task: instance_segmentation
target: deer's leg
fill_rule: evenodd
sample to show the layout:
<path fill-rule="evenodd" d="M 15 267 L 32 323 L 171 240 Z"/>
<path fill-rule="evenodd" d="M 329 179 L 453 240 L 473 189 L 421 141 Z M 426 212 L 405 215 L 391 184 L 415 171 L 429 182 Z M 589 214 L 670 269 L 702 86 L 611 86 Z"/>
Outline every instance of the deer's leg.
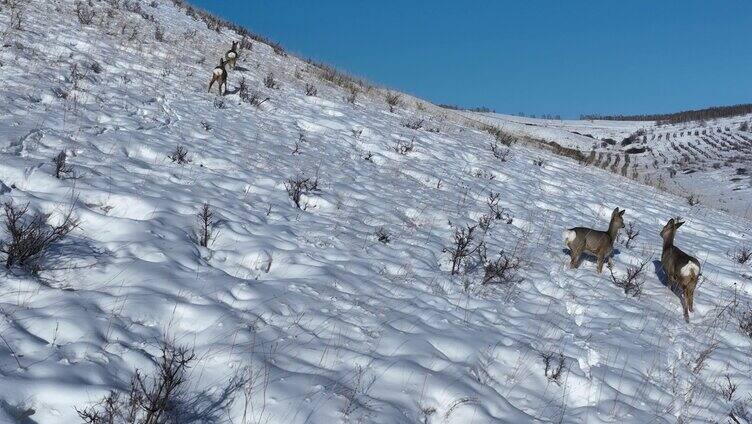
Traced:
<path fill-rule="evenodd" d="M 212 78 L 209 84 L 209 86 L 207 92 L 210 92 L 212 86 L 216 79 L 214 78 Z"/>
<path fill-rule="evenodd" d="M 570 255 L 571 259 L 570 264 L 570 269 L 577 268 L 578 268 L 581 254 L 583 249 L 579 248 L 570 246 Z"/>
<path fill-rule="evenodd" d="M 597 271 L 599 274 L 602 273 L 602 270 L 604 262 L 604 258 L 603 256 L 599 254 L 597 257 Z"/>
<path fill-rule="evenodd" d="M 689 319 L 688 308 L 687 303 L 688 305 L 688 297 L 685 290 L 685 292 L 682 298 L 682 305 L 685 322 L 689 323 Z"/>
<path fill-rule="evenodd" d="M 694 286 L 690 286 L 685 290 L 685 294 L 687 297 L 687 302 L 688 308 L 690 312 L 693 312 L 693 306 Z"/>
<path fill-rule="evenodd" d="M 667 271 L 666 272 L 666 276 L 670 286 L 672 290 L 676 290 L 678 286 L 678 283 L 674 275 L 671 273 Z"/>

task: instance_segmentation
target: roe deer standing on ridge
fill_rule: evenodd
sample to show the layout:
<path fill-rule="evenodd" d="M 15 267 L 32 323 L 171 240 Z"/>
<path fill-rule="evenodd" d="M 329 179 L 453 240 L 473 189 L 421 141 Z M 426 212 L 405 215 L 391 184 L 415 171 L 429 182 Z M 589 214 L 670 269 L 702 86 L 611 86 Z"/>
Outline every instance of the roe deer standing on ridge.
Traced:
<path fill-rule="evenodd" d="M 234 41 L 233 40 L 231 49 L 227 51 L 225 55 L 226 62 L 229 66 L 231 64 L 232 68 L 235 69 L 236 63 L 236 61 L 238 57 L 238 53 L 237 49 L 238 45 L 238 42 Z"/>
<path fill-rule="evenodd" d="M 685 253 L 673 244 L 676 231 L 685 222 L 679 222 L 672 217 L 660 232 L 663 239 L 663 249 L 661 259 L 662 267 L 670 283 L 674 285 L 678 283 L 683 290 L 682 303 L 684 319 L 688 324 L 689 320 L 689 312 L 693 312 L 693 299 L 694 291 L 698 281 L 701 269 L 699 261 L 695 258 Z"/>
<path fill-rule="evenodd" d="M 571 261 L 570 268 L 577 268 L 580 264 L 580 257 L 583 252 L 591 253 L 597 257 L 597 269 L 598 273 L 602 272 L 604 260 L 607 258 L 610 266 L 612 262 L 611 256 L 614 244 L 619 230 L 624 227 L 623 215 L 626 210 L 621 210 L 621 212 L 618 207 L 613 210 L 608 230 L 604 231 L 593 230 L 589 228 L 581 227 L 572 228 L 564 231 L 563 235 L 565 244 L 570 250 Z"/>
<path fill-rule="evenodd" d="M 212 78 L 209 85 L 208 92 L 212 89 L 211 88 L 215 81 L 219 81 L 219 90 L 221 96 L 223 93 L 222 87 L 224 86 L 226 92 L 227 72 L 225 68 L 225 62 L 221 57 L 219 66 L 215 67 L 212 73 Z"/>

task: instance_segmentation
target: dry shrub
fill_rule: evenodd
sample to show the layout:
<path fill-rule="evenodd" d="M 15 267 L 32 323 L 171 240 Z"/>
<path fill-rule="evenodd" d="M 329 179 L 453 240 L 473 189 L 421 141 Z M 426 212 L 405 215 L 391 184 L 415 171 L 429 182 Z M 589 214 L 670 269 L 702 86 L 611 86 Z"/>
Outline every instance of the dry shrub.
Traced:
<path fill-rule="evenodd" d="M 486 202 L 489 208 L 490 218 L 497 220 L 501 220 L 509 224 L 513 223 L 513 218 L 511 214 L 504 208 L 500 206 L 500 193 L 494 192 L 490 192 Z"/>
<path fill-rule="evenodd" d="M 742 246 L 733 252 L 731 256 L 734 261 L 742 265 L 747 263 L 752 257 L 752 249 L 747 246 Z"/>
<path fill-rule="evenodd" d="M 312 84 L 308 83 L 306 83 L 305 88 L 305 92 L 306 96 L 315 96 L 317 95 L 317 91 L 316 87 Z"/>
<path fill-rule="evenodd" d="M 60 179 L 69 174 L 73 172 L 73 167 L 69 164 L 67 164 L 67 155 L 64 150 L 62 151 L 51 160 L 55 167 L 55 178 Z"/>
<path fill-rule="evenodd" d="M 490 149 L 494 157 L 502 162 L 506 162 L 509 157 L 511 152 L 508 147 L 502 147 L 496 142 L 491 144 Z"/>
<path fill-rule="evenodd" d="M 397 139 L 394 148 L 393 146 L 394 151 L 401 155 L 406 155 L 414 150 L 414 142 L 412 139 L 410 140 Z"/>
<path fill-rule="evenodd" d="M 170 346 L 164 343 L 161 349 L 162 356 L 157 365 L 156 373 L 151 377 L 147 377 L 137 370 L 130 383 L 128 391 L 123 394 L 113 391 L 94 405 L 76 411 L 83 422 L 90 424 L 112 424 L 116 423 L 139 424 L 158 424 L 176 421 L 175 417 L 180 415 L 181 401 L 185 395 L 187 378 L 187 371 L 191 362 L 195 357 L 194 353 L 186 348 Z"/>
<path fill-rule="evenodd" d="M 92 23 L 94 15 L 94 13 L 92 9 L 89 5 L 82 1 L 77 1 L 75 4 L 75 9 L 76 15 L 80 23 L 84 25 L 88 25 Z"/>
<path fill-rule="evenodd" d="M 6 254 L 5 268 L 9 269 L 14 266 L 18 266 L 31 273 L 36 273 L 39 269 L 39 260 L 50 247 L 62 240 L 80 224 L 72 215 L 72 207 L 63 218 L 62 222 L 57 225 L 48 224 L 49 214 L 38 213 L 28 216 L 29 210 L 29 203 L 19 207 L 9 201 L 4 204 L 5 225 L 6 231 L 10 239 L 0 242 L 0 252 Z"/>
<path fill-rule="evenodd" d="M 418 130 L 422 128 L 425 121 L 424 119 L 416 119 L 414 120 L 408 121 L 403 124 L 405 127 L 414 130 Z"/>
<path fill-rule="evenodd" d="M 458 273 L 462 265 L 467 258 L 475 253 L 482 246 L 482 242 L 475 244 L 475 240 L 477 225 L 472 226 L 468 225 L 465 227 L 455 228 L 453 239 L 453 245 L 443 249 L 444 252 L 450 254 L 452 263 L 451 274 L 454 275 Z"/>
<path fill-rule="evenodd" d="M 209 203 L 205 201 L 202 205 L 197 214 L 197 238 L 200 246 L 204 247 L 208 247 L 210 243 L 215 237 L 215 229 L 217 222 L 214 218 L 214 214 Z"/>
<path fill-rule="evenodd" d="M 181 145 L 177 145 L 174 151 L 167 156 L 171 161 L 180 165 L 186 164 L 192 161 L 188 156 L 188 152 L 186 148 Z"/>
<path fill-rule="evenodd" d="M 633 222 L 630 222 L 626 228 L 625 230 L 625 234 L 627 238 L 627 239 L 624 244 L 625 248 L 629 248 L 631 244 L 636 238 L 640 233 L 634 226 Z"/>
<path fill-rule="evenodd" d="M 238 90 L 238 94 L 242 102 L 248 103 L 256 107 L 258 107 L 262 104 L 270 99 L 269 97 L 263 98 L 262 99 L 263 95 L 257 90 L 251 90 L 248 86 L 246 82 L 245 77 L 241 78 Z"/>
<path fill-rule="evenodd" d="M 155 28 L 154 37 L 155 35 L 155 40 L 159 42 L 164 42 L 165 38 L 164 37 L 164 29 L 161 25 L 157 25 Z"/>
<path fill-rule="evenodd" d="M 389 107 L 390 112 L 394 112 L 395 108 L 401 105 L 402 100 L 401 99 L 401 95 L 397 93 L 391 92 L 387 92 L 385 95 L 385 101 Z"/>
<path fill-rule="evenodd" d="M 378 241 L 384 244 L 386 244 L 390 243 L 391 239 L 391 235 L 390 234 L 384 227 L 380 227 L 376 232 L 376 237 Z"/>
<path fill-rule="evenodd" d="M 752 338 L 752 308 L 748 308 L 748 309 L 742 312 L 738 315 L 739 327 L 743 334 L 744 334 L 750 338 Z"/>
<path fill-rule="evenodd" d="M 301 205 L 301 200 L 303 195 L 314 191 L 318 191 L 318 178 L 313 179 L 301 177 L 296 178 L 289 178 L 285 183 L 285 187 L 288 195 L 298 209 L 305 209 L 306 205 Z"/>
<path fill-rule="evenodd" d="M 350 87 L 352 88 L 348 91 L 348 95 L 345 98 L 346 102 L 351 104 L 355 104 L 359 90 L 355 87 Z"/>
<path fill-rule="evenodd" d="M 501 250 L 497 259 L 490 259 L 487 257 L 485 245 L 480 245 L 483 246 L 479 249 L 480 259 L 484 272 L 482 283 L 484 285 L 489 285 L 493 284 L 507 286 L 518 284 L 523 280 L 518 274 L 521 267 L 521 261 L 518 257 L 509 254 Z"/>
<path fill-rule="evenodd" d="M 548 380 L 560 385 L 565 363 L 564 357 L 562 353 L 555 354 L 553 352 L 541 353 L 541 355 L 544 364 L 544 374 Z"/>
<path fill-rule="evenodd" d="M 272 89 L 276 89 L 279 87 L 279 83 L 275 79 L 274 73 L 273 72 L 269 72 L 265 78 L 263 80 L 264 85 L 268 88 Z"/>
<path fill-rule="evenodd" d="M 250 38 L 246 37 L 242 37 L 242 38 L 239 44 L 240 49 L 251 51 L 253 50 L 253 44 Z"/>
<path fill-rule="evenodd" d="M 628 265 L 626 274 L 622 276 L 616 276 L 613 271 L 613 268 L 610 263 L 607 266 L 613 283 L 624 290 L 625 295 L 631 295 L 634 297 L 640 296 L 642 289 L 642 285 L 644 284 L 645 280 L 644 270 L 650 260 L 649 258 L 644 260 L 637 265 Z"/>

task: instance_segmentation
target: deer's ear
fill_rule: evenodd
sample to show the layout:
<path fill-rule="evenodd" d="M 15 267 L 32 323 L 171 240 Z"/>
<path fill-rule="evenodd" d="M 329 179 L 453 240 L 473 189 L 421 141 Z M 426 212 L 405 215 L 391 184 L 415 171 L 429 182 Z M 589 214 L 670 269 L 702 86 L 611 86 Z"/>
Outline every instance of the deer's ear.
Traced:
<path fill-rule="evenodd" d="M 677 229 L 685 223 L 686 222 L 678 222 L 674 223 L 673 227 L 675 228 L 673 229 Z"/>
<path fill-rule="evenodd" d="M 612 212 L 612 216 L 614 216 L 618 214 L 619 214 L 619 209 L 617 206 Z"/>
<path fill-rule="evenodd" d="M 624 215 L 625 211 L 626 210 L 621 210 L 619 213 L 619 215 L 620 217 Z"/>

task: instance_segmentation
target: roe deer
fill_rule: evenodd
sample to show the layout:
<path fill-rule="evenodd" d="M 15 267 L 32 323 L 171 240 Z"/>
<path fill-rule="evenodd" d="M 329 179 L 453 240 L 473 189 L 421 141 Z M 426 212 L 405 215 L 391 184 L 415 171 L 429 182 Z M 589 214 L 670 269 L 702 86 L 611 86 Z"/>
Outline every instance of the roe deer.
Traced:
<path fill-rule="evenodd" d="M 693 299 L 694 291 L 698 281 L 701 269 L 699 261 L 695 258 L 685 253 L 673 244 L 676 231 L 684 222 L 675 221 L 672 217 L 663 228 L 660 233 L 663 239 L 663 249 L 661 259 L 662 267 L 667 277 L 669 282 L 673 285 L 679 284 L 683 292 L 682 301 L 683 313 L 685 321 L 689 323 L 689 312 L 693 312 Z"/>
<path fill-rule="evenodd" d="M 225 92 L 226 90 L 227 72 L 225 68 L 225 61 L 221 58 L 219 66 L 215 67 L 212 73 L 212 78 L 209 85 L 208 92 L 212 89 L 211 88 L 215 81 L 218 81 L 219 85 L 219 92 L 221 96 L 223 93 L 222 87 L 224 86 Z"/>
<path fill-rule="evenodd" d="M 623 215 L 626 210 L 621 210 L 621 212 L 618 207 L 613 210 L 609 226 L 607 231 L 600 231 L 582 227 L 572 228 L 564 231 L 563 235 L 565 244 L 570 250 L 571 261 L 570 268 L 577 268 L 580 264 L 580 257 L 583 252 L 591 253 L 597 257 L 597 269 L 598 273 L 602 272 L 604 260 L 607 258 L 610 266 L 612 262 L 611 256 L 614 244 L 619 230 L 624 227 Z"/>
<path fill-rule="evenodd" d="M 228 65 L 232 64 L 231 65 L 233 69 L 235 69 L 236 63 L 236 61 L 238 57 L 238 52 L 237 50 L 238 46 L 238 42 L 234 41 L 233 40 L 231 49 L 226 52 L 225 56 L 225 60 Z"/>

